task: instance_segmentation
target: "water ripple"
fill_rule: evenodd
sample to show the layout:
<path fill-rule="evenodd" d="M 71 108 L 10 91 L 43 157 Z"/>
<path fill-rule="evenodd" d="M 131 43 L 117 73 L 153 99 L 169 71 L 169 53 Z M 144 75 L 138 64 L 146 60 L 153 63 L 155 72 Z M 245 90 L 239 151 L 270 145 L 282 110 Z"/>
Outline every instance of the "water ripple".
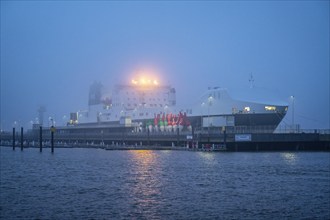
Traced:
<path fill-rule="evenodd" d="M 0 219 L 220 219 L 330 219 L 330 153 L 224 153 L 165 151 L 106 151 L 98 149 L 56 149 L 54 154 L 46 152 L 40 153 L 35 149 L 25 149 L 22 153 L 1 146 Z"/>

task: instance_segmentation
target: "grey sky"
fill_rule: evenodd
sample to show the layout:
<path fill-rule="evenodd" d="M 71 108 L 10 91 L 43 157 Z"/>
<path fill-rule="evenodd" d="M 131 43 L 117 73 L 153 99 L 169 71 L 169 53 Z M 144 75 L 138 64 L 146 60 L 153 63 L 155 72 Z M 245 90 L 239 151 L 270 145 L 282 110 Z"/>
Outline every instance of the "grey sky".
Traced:
<path fill-rule="evenodd" d="M 273 90 L 285 101 L 290 103 L 289 96 L 295 95 L 295 120 L 303 128 L 329 128 L 329 1 L 257 1 L 161 2 L 139 2 L 77 1 L 63 2 L 49 1 L 45 2 L 1 1 L 1 127 L 6 130 L 13 126 L 14 121 L 25 127 L 36 118 L 38 106 L 45 105 L 47 109 L 45 117 L 52 116 L 60 123 L 63 116 L 75 111 L 87 108 L 88 88 L 93 81 L 101 81 L 107 88 L 118 82 L 129 81 L 135 71 L 143 69 L 153 72 L 161 78 L 163 83 L 169 83 L 177 88 L 177 103 L 192 103 L 210 86 L 226 87 L 231 91 L 243 91 L 249 87 L 249 74 L 253 74 L 256 86 L 263 87 Z M 290 125 L 292 115 L 290 109 L 283 122 Z"/>

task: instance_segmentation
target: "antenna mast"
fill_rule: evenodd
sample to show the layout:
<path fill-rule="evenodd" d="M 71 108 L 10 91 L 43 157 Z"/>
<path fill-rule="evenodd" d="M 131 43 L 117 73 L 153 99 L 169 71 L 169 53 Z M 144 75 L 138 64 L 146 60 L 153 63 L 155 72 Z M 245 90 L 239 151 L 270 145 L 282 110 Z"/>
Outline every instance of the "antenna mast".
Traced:
<path fill-rule="evenodd" d="M 251 88 L 255 87 L 254 86 L 254 78 L 251 72 L 250 75 L 249 79 L 250 87 Z"/>

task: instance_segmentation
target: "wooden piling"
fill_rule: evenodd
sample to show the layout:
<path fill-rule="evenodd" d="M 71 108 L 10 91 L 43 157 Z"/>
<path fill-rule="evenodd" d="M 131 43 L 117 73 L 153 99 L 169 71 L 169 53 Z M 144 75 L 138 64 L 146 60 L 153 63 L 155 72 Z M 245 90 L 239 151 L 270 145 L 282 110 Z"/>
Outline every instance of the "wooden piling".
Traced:
<path fill-rule="evenodd" d="M 51 153 L 54 153 L 54 132 L 52 128 L 51 133 Z"/>
<path fill-rule="evenodd" d="M 13 138 L 12 136 L 13 140 L 13 144 L 12 142 L 13 150 L 15 150 L 15 128 L 13 128 Z"/>
<path fill-rule="evenodd" d="M 150 132 L 148 127 L 147 129 L 147 134 L 148 146 L 150 146 Z"/>
<path fill-rule="evenodd" d="M 226 144 L 227 140 L 225 139 L 227 139 L 226 130 L 224 128 L 224 145 L 226 148 Z"/>
<path fill-rule="evenodd" d="M 21 127 L 21 151 L 23 151 L 23 127 Z"/>
<path fill-rule="evenodd" d="M 40 128 L 39 132 L 40 130 L 39 135 L 39 142 L 40 152 L 42 152 L 42 126 L 40 126 Z"/>
<path fill-rule="evenodd" d="M 177 126 L 177 146 L 179 146 L 179 141 L 180 135 L 179 137 L 180 133 L 179 130 L 179 126 Z"/>

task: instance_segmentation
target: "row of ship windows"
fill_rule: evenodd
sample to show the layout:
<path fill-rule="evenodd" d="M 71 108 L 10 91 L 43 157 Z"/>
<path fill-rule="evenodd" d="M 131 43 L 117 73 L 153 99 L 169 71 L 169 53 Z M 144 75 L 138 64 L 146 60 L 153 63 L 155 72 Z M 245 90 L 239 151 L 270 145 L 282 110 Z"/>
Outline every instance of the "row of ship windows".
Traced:
<path fill-rule="evenodd" d="M 154 103 L 148 104 L 145 103 L 141 104 L 136 104 L 138 103 L 130 104 L 131 103 L 123 104 L 117 103 L 113 105 L 117 107 L 123 106 L 130 107 L 136 107 L 141 106 L 148 107 L 146 106 L 153 107 L 164 107 L 168 105 L 169 104 L 154 104 L 156 103 L 152 104 Z M 112 105 L 111 106 L 107 105 L 106 106 L 105 104 L 104 109 L 110 109 Z"/>
<path fill-rule="evenodd" d="M 144 112 L 146 113 L 141 112 L 137 115 L 141 116 L 149 116 L 149 112 Z M 192 114 L 192 109 L 186 109 L 186 111 L 185 111 L 188 115 L 191 114 Z M 111 113 L 103 113 L 102 115 L 109 117 L 111 116 Z M 137 114 L 133 113 L 132 116 L 135 117 L 136 115 Z M 115 117 L 117 118 L 118 116 L 116 113 Z"/>
<path fill-rule="evenodd" d="M 144 96 L 147 94 L 145 92 L 139 93 L 134 92 L 130 92 L 126 91 L 126 95 L 132 95 L 130 96 L 135 95 L 140 95 Z M 160 95 L 158 92 L 157 95 Z M 152 93 L 151 93 L 152 95 L 154 94 Z"/>
<path fill-rule="evenodd" d="M 139 116 L 149 116 L 149 113 L 147 112 L 143 113 L 142 111 L 140 114 L 139 112 Z M 104 113 L 100 115 L 105 116 L 109 119 L 109 118 L 111 115 L 111 113 Z M 115 117 L 116 118 L 119 116 L 116 114 Z M 132 116 L 134 117 L 137 115 L 133 114 Z"/>
<path fill-rule="evenodd" d="M 154 98 L 153 99 L 149 98 L 149 101 L 161 101 L 159 97 L 157 100 Z M 138 100 L 136 99 L 138 98 L 133 98 L 132 100 L 134 101 Z M 165 102 L 168 100 L 165 98 L 162 100 Z M 140 98 L 140 100 L 144 101 L 145 99 L 144 98 Z M 129 98 L 126 99 L 129 101 L 131 100 L 132 99 Z"/>
<path fill-rule="evenodd" d="M 167 94 L 145 94 L 147 95 L 143 94 L 144 95 L 137 94 L 139 95 L 135 94 L 127 94 L 125 95 L 126 94 L 121 95 L 119 94 L 116 96 L 120 97 L 124 97 L 139 98 L 147 98 L 151 97 L 162 98 L 170 97 L 169 96 L 168 92 Z"/>
<path fill-rule="evenodd" d="M 163 95 L 167 95 L 168 97 L 169 93 L 169 92 L 160 93 L 160 92 L 155 93 L 153 92 L 147 92 L 149 93 L 144 92 L 140 93 L 142 92 L 135 93 L 137 92 L 130 92 L 126 91 L 126 95 L 131 95 L 129 96 L 137 95 L 144 96 L 148 95 L 153 96 L 157 95 L 158 96 Z"/>

